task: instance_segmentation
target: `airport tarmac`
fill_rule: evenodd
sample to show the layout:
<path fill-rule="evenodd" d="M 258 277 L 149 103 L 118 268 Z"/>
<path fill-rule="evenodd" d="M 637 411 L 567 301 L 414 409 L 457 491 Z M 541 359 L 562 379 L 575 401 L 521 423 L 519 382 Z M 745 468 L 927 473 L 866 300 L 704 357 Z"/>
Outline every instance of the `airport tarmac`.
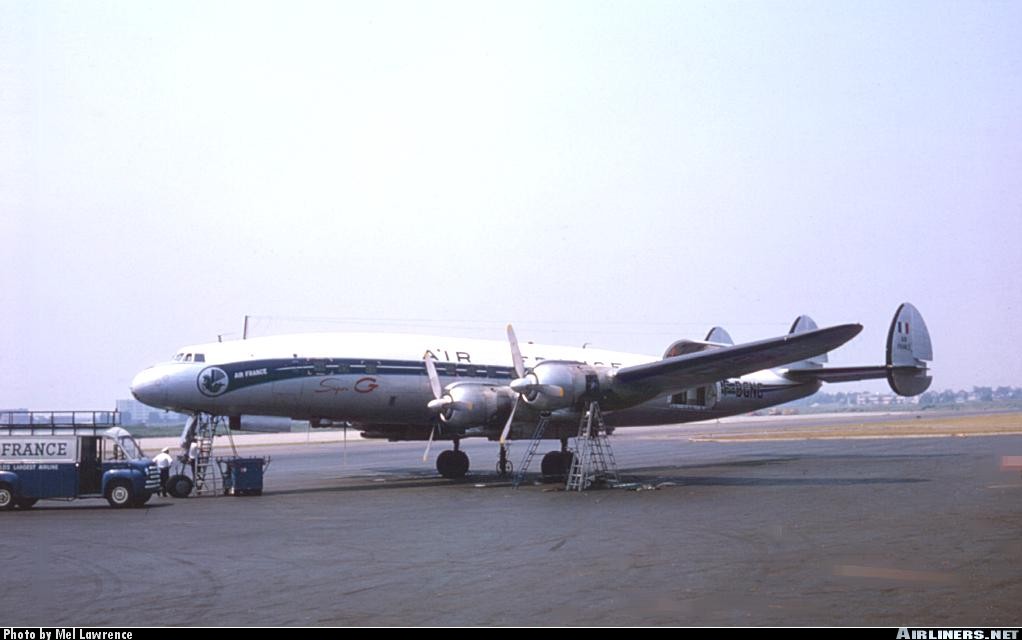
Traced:
<path fill-rule="evenodd" d="M 304 444 L 292 434 L 279 444 L 243 448 L 245 454 L 272 455 L 263 497 L 154 498 L 146 509 L 116 511 L 101 501 L 42 502 L 34 510 L 1 513 L 5 588 L 1 625 L 779 625 L 1018 626 L 1022 592 L 1022 481 L 1018 470 L 1001 469 L 1002 456 L 1022 456 L 1022 435 L 845 438 L 833 431 L 826 439 L 779 439 L 776 434 L 826 426 L 831 420 L 780 419 L 619 431 L 612 441 L 623 474 L 646 489 L 568 493 L 533 483 L 516 490 L 495 475 L 496 444 L 471 440 L 463 444 L 474 466 L 465 482 L 443 481 L 421 457 L 424 444 L 363 441 Z M 854 437 L 857 424 L 879 424 L 891 418 L 857 416 L 858 422 L 837 421 Z M 948 433 L 966 433 L 953 417 L 925 417 L 949 422 Z M 993 422 L 1018 425 L 1019 414 L 1007 414 Z M 750 441 L 715 437 L 724 434 L 756 434 Z M 525 449 L 520 442 L 511 449 L 515 463 Z"/>

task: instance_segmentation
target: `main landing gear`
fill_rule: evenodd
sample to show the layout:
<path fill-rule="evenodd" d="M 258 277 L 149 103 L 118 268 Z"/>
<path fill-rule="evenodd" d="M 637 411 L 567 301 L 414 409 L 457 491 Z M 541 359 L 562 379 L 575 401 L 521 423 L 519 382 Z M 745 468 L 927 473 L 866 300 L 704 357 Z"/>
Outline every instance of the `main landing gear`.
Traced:
<path fill-rule="evenodd" d="M 506 444 L 500 444 L 498 461 L 497 466 L 498 475 L 502 478 L 504 478 L 511 474 L 513 470 L 513 463 L 508 458 L 508 450 Z"/>
<path fill-rule="evenodd" d="M 541 471 L 542 475 L 545 479 L 558 480 L 562 480 L 567 476 L 574 458 L 574 453 L 568 449 L 568 438 L 561 438 L 561 451 L 551 451 L 545 454 L 541 462 Z"/>
<path fill-rule="evenodd" d="M 464 477 L 469 469 L 469 458 L 464 452 L 460 450 L 460 438 L 454 438 L 453 442 L 455 447 L 451 450 L 446 450 L 440 453 L 436 459 L 436 468 L 442 477 L 450 479 L 459 479 Z"/>

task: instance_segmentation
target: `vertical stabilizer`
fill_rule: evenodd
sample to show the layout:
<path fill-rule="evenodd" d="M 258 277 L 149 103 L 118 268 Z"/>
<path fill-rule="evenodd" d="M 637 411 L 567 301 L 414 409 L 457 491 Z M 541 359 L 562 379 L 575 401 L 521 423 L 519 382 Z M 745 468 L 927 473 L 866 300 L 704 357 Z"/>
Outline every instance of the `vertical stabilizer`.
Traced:
<path fill-rule="evenodd" d="M 794 320 L 789 331 L 789 335 L 798 334 L 818 329 L 817 324 L 808 315 L 801 315 Z M 823 367 L 828 361 L 827 353 L 824 353 L 817 356 L 798 362 L 792 364 L 787 367 L 790 370 L 811 369 Z"/>
<path fill-rule="evenodd" d="M 927 363 L 933 359 L 932 345 L 928 329 L 919 311 L 911 304 L 906 302 L 900 305 L 893 319 L 888 333 L 887 348 L 888 381 L 892 389 L 900 395 L 910 396 L 919 394 L 926 390 L 932 382 Z"/>

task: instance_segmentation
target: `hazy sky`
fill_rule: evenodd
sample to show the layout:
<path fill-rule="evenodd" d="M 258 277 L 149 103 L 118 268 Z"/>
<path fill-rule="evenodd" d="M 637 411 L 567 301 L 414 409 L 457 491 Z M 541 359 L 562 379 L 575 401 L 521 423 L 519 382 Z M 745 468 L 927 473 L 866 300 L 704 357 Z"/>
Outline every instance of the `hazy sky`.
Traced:
<path fill-rule="evenodd" d="M 914 301 L 930 326 L 936 356 L 934 388 L 1022 383 L 1022 249 L 1022 3 L 1016 2 L 465 2 L 0 2 L 0 407 L 110 408 L 139 369 L 173 354 L 178 346 L 241 331 L 243 315 L 342 317 L 335 329 L 421 330 L 500 339 L 505 321 L 515 321 L 520 338 L 661 354 L 676 337 L 702 337 L 712 324 L 723 324 L 739 342 L 783 333 L 797 313 L 810 313 L 821 325 L 857 321 L 866 331 L 830 358 L 837 364 L 880 364 L 889 317 L 901 301 Z"/>

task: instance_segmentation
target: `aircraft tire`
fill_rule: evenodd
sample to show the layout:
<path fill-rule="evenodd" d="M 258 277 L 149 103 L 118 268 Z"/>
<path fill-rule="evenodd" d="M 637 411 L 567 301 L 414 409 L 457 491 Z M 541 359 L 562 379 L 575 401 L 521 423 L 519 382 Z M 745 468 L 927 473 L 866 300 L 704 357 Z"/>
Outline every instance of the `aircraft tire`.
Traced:
<path fill-rule="evenodd" d="M 570 469 L 574 454 L 571 452 L 551 451 L 543 456 L 541 463 L 541 473 L 544 478 L 557 479 L 561 479 L 565 477 Z"/>
<path fill-rule="evenodd" d="M 454 479 L 463 478 L 466 474 L 469 468 L 469 458 L 463 451 L 445 450 L 438 455 L 436 462 L 437 470 L 443 478 Z"/>
<path fill-rule="evenodd" d="M 187 475 L 181 474 L 176 474 L 167 479 L 166 487 L 168 494 L 175 498 L 185 498 L 190 494 L 193 488 L 193 481 Z"/>

